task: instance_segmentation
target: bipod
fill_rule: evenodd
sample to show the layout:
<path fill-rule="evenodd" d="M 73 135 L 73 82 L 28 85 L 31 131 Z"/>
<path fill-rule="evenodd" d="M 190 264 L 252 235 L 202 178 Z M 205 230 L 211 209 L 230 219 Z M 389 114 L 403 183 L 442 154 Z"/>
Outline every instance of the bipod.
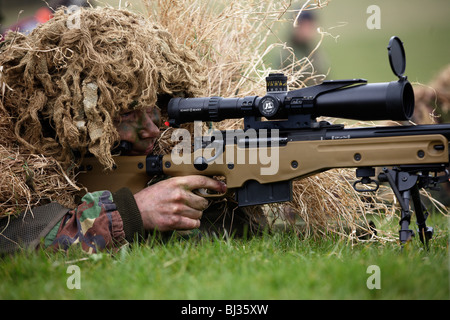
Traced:
<path fill-rule="evenodd" d="M 419 185 L 427 185 L 426 177 L 416 172 L 403 171 L 401 168 L 395 167 L 391 169 L 383 168 L 383 173 L 380 173 L 378 179 L 381 181 L 388 181 L 401 207 L 401 214 L 399 235 L 399 239 L 402 246 L 412 239 L 415 234 L 413 230 L 409 229 L 410 222 L 412 214 L 410 208 L 410 200 L 412 199 L 418 227 L 419 238 L 427 250 L 428 248 L 428 241 L 432 238 L 434 231 L 432 227 L 426 227 L 426 220 L 429 214 L 425 206 L 420 198 Z"/>

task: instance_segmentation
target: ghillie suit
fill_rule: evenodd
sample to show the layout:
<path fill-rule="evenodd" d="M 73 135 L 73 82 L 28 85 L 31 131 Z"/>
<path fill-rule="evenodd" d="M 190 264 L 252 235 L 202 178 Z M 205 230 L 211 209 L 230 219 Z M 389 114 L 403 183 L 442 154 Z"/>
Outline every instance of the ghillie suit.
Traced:
<path fill-rule="evenodd" d="M 1 72 L 1 134 L 0 141 L 2 155 L 1 170 L 1 215 L 21 210 L 26 206 L 41 204 L 50 201 L 57 201 L 69 206 L 73 203 L 73 195 L 77 190 L 74 177 L 77 161 L 87 152 L 92 153 L 108 170 L 115 164 L 110 152 L 119 141 L 119 135 L 113 124 L 114 119 L 124 112 L 156 105 L 159 97 L 166 95 L 190 97 L 200 94 L 206 82 L 196 57 L 191 51 L 177 45 L 170 34 L 162 28 L 129 11 L 109 8 L 91 8 L 69 13 L 59 9 L 51 20 L 35 29 L 28 36 L 10 32 L 1 46 L 0 64 Z"/>

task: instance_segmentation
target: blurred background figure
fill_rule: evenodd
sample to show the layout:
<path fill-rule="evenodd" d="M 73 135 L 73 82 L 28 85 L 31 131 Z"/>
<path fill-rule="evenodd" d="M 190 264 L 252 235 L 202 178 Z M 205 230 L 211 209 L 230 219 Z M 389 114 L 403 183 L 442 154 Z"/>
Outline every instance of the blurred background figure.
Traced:
<path fill-rule="evenodd" d="M 318 26 L 316 13 L 312 11 L 303 11 L 297 18 L 295 26 L 290 28 L 286 37 L 286 42 L 287 46 L 292 48 L 297 61 L 302 59 L 308 56 L 314 68 L 314 74 L 328 74 L 328 65 L 320 47 L 320 46 L 314 51 L 319 42 Z M 280 69 L 287 67 L 293 63 L 292 57 L 287 50 L 283 50 L 281 57 L 281 62 Z"/>
<path fill-rule="evenodd" d="M 32 15 L 23 17 L 19 17 L 18 22 L 12 25 L 8 26 L 3 26 L 5 4 L 6 1 L 0 0 L 0 5 L 1 11 L 0 18 L 3 18 L 0 23 L 2 23 L 1 32 L 3 36 L 8 30 L 17 31 L 26 34 L 30 32 L 40 24 L 44 23 L 49 20 L 52 16 L 53 11 L 57 9 L 62 6 L 68 7 L 74 5 L 81 7 L 85 7 L 89 5 L 88 0 L 51 0 L 47 1 L 48 6 L 42 1 L 42 6 L 37 9 Z M 27 6 L 31 4 L 31 0 L 27 3 L 26 1 L 20 8 L 20 4 L 16 4 L 17 10 L 17 14 Z M 33 5 L 37 2 L 34 0 Z M 12 4 L 8 4 L 8 6 L 12 6 Z"/>
<path fill-rule="evenodd" d="M 414 90 L 415 98 L 415 112 L 412 121 L 418 124 L 446 123 L 450 123 L 450 65 L 448 65 L 442 69 L 436 78 L 427 86 L 422 85 L 420 86 L 415 86 Z"/>

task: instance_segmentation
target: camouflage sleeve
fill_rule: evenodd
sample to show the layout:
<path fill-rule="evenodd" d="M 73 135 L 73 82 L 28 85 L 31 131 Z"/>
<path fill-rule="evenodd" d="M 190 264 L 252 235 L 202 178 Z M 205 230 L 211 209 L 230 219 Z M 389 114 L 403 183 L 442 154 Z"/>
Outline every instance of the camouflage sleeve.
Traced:
<path fill-rule="evenodd" d="M 133 239 L 134 235 L 142 232 L 142 223 L 139 212 L 132 212 L 130 217 L 129 208 L 137 205 L 130 198 L 131 192 L 125 192 L 125 197 L 119 192 L 113 195 L 110 191 L 99 191 L 86 194 L 82 199 L 81 203 L 78 207 L 71 211 L 62 219 L 60 224 L 56 225 L 50 232 L 45 239 L 45 245 L 50 248 L 66 250 L 73 245 L 80 245 L 83 250 L 89 253 L 94 253 L 100 250 L 113 250 Z M 123 199 L 128 197 L 128 201 Z M 133 220 L 133 225 L 129 222 Z"/>

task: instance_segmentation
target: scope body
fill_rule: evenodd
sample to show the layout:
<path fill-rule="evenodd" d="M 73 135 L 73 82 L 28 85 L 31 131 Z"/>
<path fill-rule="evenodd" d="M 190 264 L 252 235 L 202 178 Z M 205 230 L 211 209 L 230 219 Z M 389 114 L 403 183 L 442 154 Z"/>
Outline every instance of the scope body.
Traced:
<path fill-rule="evenodd" d="M 290 91 L 270 91 L 265 97 L 251 96 L 239 98 L 208 97 L 204 98 L 174 98 L 170 100 L 168 107 L 169 122 L 174 126 L 193 121 L 212 121 L 216 122 L 228 119 L 251 117 L 264 117 L 269 120 L 286 119 L 296 115 L 310 115 L 311 119 L 322 116 L 366 121 L 371 120 L 390 120 L 401 121 L 410 119 L 414 110 L 414 94 L 411 84 L 406 80 L 402 79 L 398 81 L 368 84 L 362 79 L 353 79 L 349 80 L 326 81 L 319 85 Z"/>

